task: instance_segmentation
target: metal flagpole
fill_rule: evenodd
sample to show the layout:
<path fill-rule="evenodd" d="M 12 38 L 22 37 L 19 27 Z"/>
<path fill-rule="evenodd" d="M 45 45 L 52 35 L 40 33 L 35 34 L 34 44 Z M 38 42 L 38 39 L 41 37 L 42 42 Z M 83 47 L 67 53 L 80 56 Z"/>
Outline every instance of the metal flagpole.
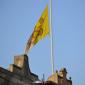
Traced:
<path fill-rule="evenodd" d="M 51 59 L 52 71 L 52 75 L 54 72 L 54 62 L 53 49 L 53 39 L 52 26 L 52 0 L 50 0 L 50 34 L 51 46 Z"/>

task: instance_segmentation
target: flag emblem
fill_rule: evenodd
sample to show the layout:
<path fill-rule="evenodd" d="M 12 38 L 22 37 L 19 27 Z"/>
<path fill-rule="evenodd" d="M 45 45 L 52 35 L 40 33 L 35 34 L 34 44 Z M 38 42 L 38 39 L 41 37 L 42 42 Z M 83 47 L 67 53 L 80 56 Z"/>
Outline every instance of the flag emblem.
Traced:
<path fill-rule="evenodd" d="M 27 43 L 25 51 L 26 55 L 28 53 L 29 49 L 33 47 L 38 41 L 42 39 L 48 34 L 49 34 L 49 26 L 48 13 L 48 7 L 47 5 L 43 12 L 40 18 L 34 28 L 34 30 L 30 38 Z"/>

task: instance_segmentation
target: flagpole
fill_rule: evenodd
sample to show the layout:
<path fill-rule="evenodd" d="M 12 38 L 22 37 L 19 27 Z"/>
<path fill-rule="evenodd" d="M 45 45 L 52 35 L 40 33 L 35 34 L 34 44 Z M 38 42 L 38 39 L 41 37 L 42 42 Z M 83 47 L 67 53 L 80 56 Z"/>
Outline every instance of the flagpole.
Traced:
<path fill-rule="evenodd" d="M 52 71 L 52 75 L 54 72 L 54 61 L 53 48 L 53 39 L 52 26 L 52 0 L 50 0 L 50 35 L 51 47 L 51 59 Z"/>

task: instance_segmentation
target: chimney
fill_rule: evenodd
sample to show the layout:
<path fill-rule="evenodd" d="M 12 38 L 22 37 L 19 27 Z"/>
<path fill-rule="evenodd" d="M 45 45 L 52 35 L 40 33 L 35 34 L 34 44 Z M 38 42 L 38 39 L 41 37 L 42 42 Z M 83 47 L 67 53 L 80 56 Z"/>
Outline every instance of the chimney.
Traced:
<path fill-rule="evenodd" d="M 24 74 L 25 75 L 29 75 L 30 71 L 29 65 L 28 56 L 26 55 L 17 55 L 19 56 L 15 56 L 14 59 L 14 65 L 15 65 L 21 68 L 21 69 Z"/>

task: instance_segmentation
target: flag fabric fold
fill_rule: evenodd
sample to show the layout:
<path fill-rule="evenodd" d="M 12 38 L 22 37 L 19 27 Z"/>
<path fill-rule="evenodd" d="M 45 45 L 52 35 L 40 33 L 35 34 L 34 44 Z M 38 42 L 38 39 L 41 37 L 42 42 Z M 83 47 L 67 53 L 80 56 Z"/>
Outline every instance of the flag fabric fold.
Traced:
<path fill-rule="evenodd" d="M 47 5 L 43 12 L 40 18 L 34 28 L 34 30 L 31 36 L 30 37 L 30 38 L 27 43 L 26 46 L 25 50 L 25 54 L 27 54 L 30 49 L 40 40 L 47 36 L 48 33 L 49 35 L 49 29 L 50 31 L 49 27 L 49 23 L 48 14 L 48 7 Z"/>

